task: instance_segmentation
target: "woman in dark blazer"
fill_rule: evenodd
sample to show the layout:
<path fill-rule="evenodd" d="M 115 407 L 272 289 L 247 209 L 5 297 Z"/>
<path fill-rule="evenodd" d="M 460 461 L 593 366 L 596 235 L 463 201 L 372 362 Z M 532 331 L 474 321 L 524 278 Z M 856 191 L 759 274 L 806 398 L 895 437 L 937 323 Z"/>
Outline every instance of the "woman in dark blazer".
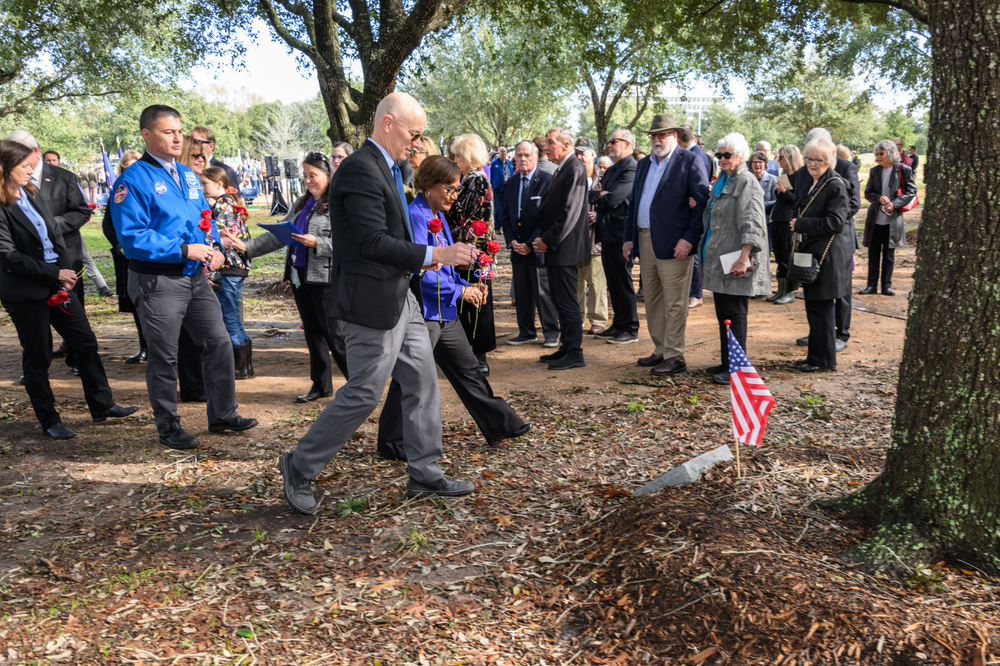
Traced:
<path fill-rule="evenodd" d="M 796 286 L 786 279 L 788 264 L 792 242 L 792 233 L 788 224 L 795 217 L 793 209 L 795 198 L 796 174 L 803 165 L 801 154 L 797 146 L 790 144 L 782 148 L 779 152 L 778 162 L 791 187 L 786 188 L 780 178 L 775 184 L 776 200 L 771 212 L 769 227 L 773 244 L 774 257 L 777 264 L 777 278 L 778 288 L 777 293 L 765 300 L 783 305 L 794 302 Z"/>
<path fill-rule="evenodd" d="M 852 259 L 855 241 L 849 224 L 850 204 L 849 185 L 833 170 L 837 163 L 835 145 L 825 137 L 809 142 L 804 149 L 805 163 L 812 182 L 796 182 L 796 188 L 804 191 L 800 196 L 805 203 L 790 224 L 790 229 L 798 235 L 798 244 L 794 252 L 813 256 L 820 264 L 819 277 L 812 283 L 803 285 L 806 315 L 809 325 L 808 354 L 805 360 L 795 361 L 799 369 L 804 372 L 836 369 L 836 317 L 834 300 L 850 295 Z"/>
<path fill-rule="evenodd" d="M 877 293 L 881 268 L 881 290 L 883 295 L 895 295 L 892 285 L 892 276 L 894 265 L 894 250 L 906 244 L 904 214 L 899 210 L 914 200 L 917 191 L 911 167 L 902 164 L 898 146 L 892 140 L 883 140 L 876 145 L 875 154 L 878 164 L 870 172 L 864 195 L 871 204 L 866 216 L 863 244 L 869 248 L 867 287 L 858 293 L 866 295 Z"/>
<path fill-rule="evenodd" d="M 299 232 L 291 235 L 303 246 L 287 247 L 274 234 L 266 233 L 244 243 L 233 236 L 223 233 L 225 246 L 245 250 L 250 259 L 281 249 L 286 249 L 285 280 L 292 282 L 293 294 L 303 326 L 310 359 L 310 376 L 312 383 L 310 390 L 296 399 L 298 403 L 308 403 L 333 394 L 330 354 L 344 377 L 348 377 L 346 345 L 339 321 L 328 316 L 327 307 L 331 286 L 331 268 L 332 244 L 328 197 L 329 183 L 334 170 L 331 160 L 321 153 L 312 152 L 305 157 L 301 166 L 307 192 L 298 200 L 284 220 L 295 225 Z"/>
<path fill-rule="evenodd" d="M 47 207 L 36 202 L 34 197 L 35 189 L 30 183 L 33 170 L 31 150 L 19 143 L 0 140 L 0 302 L 14 323 L 23 350 L 22 361 L 25 387 L 36 415 L 46 435 L 55 439 L 70 439 L 76 434 L 61 422 L 48 379 L 52 350 L 50 324 L 77 353 L 76 360 L 88 405 L 94 422 L 127 416 L 137 411 L 137 407 L 124 407 L 115 404 L 98 351 L 97 340 L 89 325 L 85 311 L 72 288 L 79 279 L 71 264 L 65 243 Z"/>
<path fill-rule="evenodd" d="M 458 318 L 458 304 L 464 300 L 468 306 L 479 306 L 486 301 L 486 290 L 464 280 L 464 273 L 451 266 L 443 266 L 437 271 L 428 270 L 420 280 L 424 317 L 429 333 L 435 360 L 476 422 L 489 445 L 497 445 L 503 440 L 524 435 L 531 429 L 502 398 L 494 396 L 491 386 L 479 366 L 479 362 Z M 419 245 L 448 246 L 454 242 L 447 224 L 442 224 L 442 230 L 433 234 L 429 229 L 431 220 L 441 222 L 459 195 L 461 171 L 455 163 L 442 156 L 431 155 L 422 162 L 414 181 L 418 193 L 408 208 L 415 243 Z M 393 379 L 380 417 L 377 444 L 379 455 L 391 460 L 404 460 L 402 394 L 399 384 Z"/>

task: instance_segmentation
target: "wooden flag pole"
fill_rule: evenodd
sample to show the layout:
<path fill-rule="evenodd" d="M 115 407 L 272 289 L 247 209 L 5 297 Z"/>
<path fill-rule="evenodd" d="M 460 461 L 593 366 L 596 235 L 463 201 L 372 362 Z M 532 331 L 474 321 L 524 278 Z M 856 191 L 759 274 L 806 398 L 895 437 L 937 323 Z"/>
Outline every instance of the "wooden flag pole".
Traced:
<path fill-rule="evenodd" d="M 738 478 L 742 477 L 740 453 L 740 442 L 738 438 L 736 438 L 736 458 L 737 474 Z M 727 329 L 727 347 L 728 345 L 728 339 L 731 320 L 727 319 L 724 322 Z M 730 380 L 730 388 L 732 393 L 732 378 Z M 731 372 L 729 377 L 731 378 Z"/>

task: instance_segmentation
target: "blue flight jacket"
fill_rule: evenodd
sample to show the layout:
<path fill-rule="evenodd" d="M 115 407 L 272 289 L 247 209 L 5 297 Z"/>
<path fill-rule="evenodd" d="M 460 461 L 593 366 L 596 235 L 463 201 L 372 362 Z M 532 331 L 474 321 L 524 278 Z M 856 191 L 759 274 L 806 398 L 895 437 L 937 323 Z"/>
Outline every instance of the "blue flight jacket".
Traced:
<path fill-rule="evenodd" d="M 210 210 L 197 175 L 189 168 L 179 162 L 175 162 L 183 187 L 179 187 L 168 171 L 147 154 L 129 167 L 115 182 L 109 204 L 116 233 L 126 256 L 134 262 L 139 262 L 136 272 L 194 275 L 201 269 L 201 262 L 185 259 L 183 254 L 188 244 L 211 244 L 220 248 L 218 232 L 213 221 L 209 240 L 199 226 L 202 210 Z M 161 270 L 143 271 L 141 262 L 164 265 Z"/>

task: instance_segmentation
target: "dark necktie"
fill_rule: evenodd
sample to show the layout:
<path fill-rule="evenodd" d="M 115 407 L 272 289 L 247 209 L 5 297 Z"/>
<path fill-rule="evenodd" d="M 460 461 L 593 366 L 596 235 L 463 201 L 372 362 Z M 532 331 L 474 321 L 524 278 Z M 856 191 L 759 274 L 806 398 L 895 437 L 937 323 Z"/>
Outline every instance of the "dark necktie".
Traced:
<path fill-rule="evenodd" d="M 406 201 L 405 192 L 400 169 L 397 164 L 393 164 L 391 168 L 397 188 L 400 200 L 404 213 L 405 224 L 408 238 L 412 243 L 413 239 L 413 233 L 410 225 L 410 221 L 408 213 L 408 207 Z"/>
<path fill-rule="evenodd" d="M 522 201 L 523 197 L 526 193 L 528 185 L 528 178 L 522 175 L 521 180 L 521 187 L 519 192 L 518 207 L 518 218 L 520 219 L 522 207 Z"/>

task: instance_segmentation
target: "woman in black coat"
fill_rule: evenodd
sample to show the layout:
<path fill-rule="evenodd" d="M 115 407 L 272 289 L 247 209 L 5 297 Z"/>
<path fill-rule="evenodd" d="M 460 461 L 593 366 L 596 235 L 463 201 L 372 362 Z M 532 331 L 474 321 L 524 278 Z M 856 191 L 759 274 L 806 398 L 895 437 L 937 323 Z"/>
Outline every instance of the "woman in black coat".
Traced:
<path fill-rule="evenodd" d="M 895 295 L 892 285 L 892 276 L 894 265 L 894 250 L 906 244 L 904 214 L 899 210 L 914 200 L 917 192 L 912 169 L 902 163 L 897 145 L 892 140 L 883 140 L 876 145 L 875 154 L 878 164 L 870 172 L 864 195 L 871 204 L 866 216 L 863 244 L 869 248 L 867 287 L 858 293 L 866 295 L 877 293 L 881 268 L 882 295 Z"/>
<path fill-rule="evenodd" d="M 803 165 L 801 154 L 797 146 L 791 144 L 782 148 L 779 152 L 778 162 L 782 169 L 782 173 L 788 180 L 790 187 L 786 189 L 780 176 L 775 188 L 776 200 L 771 212 L 769 227 L 777 269 L 776 273 L 778 286 L 777 293 L 765 300 L 783 305 L 795 302 L 796 285 L 787 280 L 787 271 L 792 242 L 792 234 L 789 223 L 795 216 L 794 210 L 796 174 Z"/>
<path fill-rule="evenodd" d="M 813 182 L 796 183 L 797 189 L 805 188 L 804 204 L 789 226 L 797 236 L 794 242 L 793 259 L 795 253 L 813 256 L 820 264 L 819 275 L 813 283 L 803 285 L 806 313 L 810 328 L 807 358 L 796 362 L 801 371 L 808 372 L 836 369 L 836 321 L 834 300 L 849 295 L 851 288 L 851 268 L 854 243 L 849 222 L 850 203 L 849 186 L 834 170 L 837 158 L 834 144 L 826 138 L 812 140 L 804 149 L 805 163 Z"/>
<path fill-rule="evenodd" d="M 79 278 L 71 265 L 64 240 L 47 207 L 36 203 L 34 186 L 30 182 L 34 167 L 32 150 L 19 143 L 0 140 L 0 302 L 14 323 L 22 349 L 24 384 L 36 416 L 45 434 L 54 439 L 70 439 L 76 434 L 62 423 L 48 379 L 48 370 L 52 359 L 51 324 L 77 354 L 76 360 L 88 407 L 95 422 L 127 416 L 137 411 L 137 407 L 125 407 L 115 404 L 98 351 L 97 339 L 89 325 L 84 308 L 72 289 Z"/>

